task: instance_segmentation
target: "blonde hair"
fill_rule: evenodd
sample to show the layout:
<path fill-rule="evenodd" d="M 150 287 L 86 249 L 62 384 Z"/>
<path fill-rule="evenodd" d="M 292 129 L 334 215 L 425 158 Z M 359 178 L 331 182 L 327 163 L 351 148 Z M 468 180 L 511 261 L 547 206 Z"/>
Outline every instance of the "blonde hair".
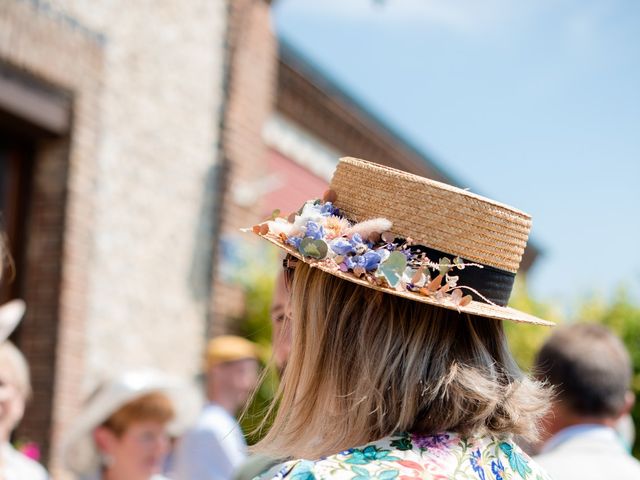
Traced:
<path fill-rule="evenodd" d="M 172 402 L 165 394 L 158 392 L 153 392 L 141 396 L 129 402 L 121 407 L 108 418 L 102 425 L 110 430 L 118 437 L 122 436 L 133 423 L 148 421 L 156 421 L 163 424 L 167 423 L 174 418 L 175 414 L 174 408 Z"/>
<path fill-rule="evenodd" d="M 14 384 L 17 389 L 24 400 L 27 400 L 31 394 L 31 388 L 29 367 L 27 361 L 24 356 L 16 346 L 10 341 L 6 340 L 0 344 L 0 362 L 9 366 Z"/>
<path fill-rule="evenodd" d="M 292 350 L 280 387 L 269 412 L 279 404 L 271 429 L 255 449 L 279 457 L 317 458 L 403 431 L 428 434 L 451 431 L 467 436 L 488 434 L 500 437 L 515 434 L 534 439 L 537 434 L 537 421 L 545 412 L 548 394 L 541 385 L 523 375 L 511 357 L 501 321 L 481 318 L 400 298 L 342 280 L 299 262 L 295 271 L 292 292 Z"/>

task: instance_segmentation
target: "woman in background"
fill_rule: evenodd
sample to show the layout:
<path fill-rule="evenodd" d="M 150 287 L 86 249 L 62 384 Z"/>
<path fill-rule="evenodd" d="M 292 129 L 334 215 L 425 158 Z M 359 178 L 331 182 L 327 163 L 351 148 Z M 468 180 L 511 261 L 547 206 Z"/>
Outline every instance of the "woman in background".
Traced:
<path fill-rule="evenodd" d="M 21 301 L 15 300 L 0 307 L 0 335 L 2 335 L 0 346 L 0 480 L 44 480 L 48 478 L 47 472 L 40 464 L 19 452 L 11 445 L 10 440 L 11 433 L 22 419 L 26 403 L 31 393 L 30 378 L 28 365 L 22 353 L 8 340 L 4 340 L 19 321 L 24 311 L 24 305 Z"/>

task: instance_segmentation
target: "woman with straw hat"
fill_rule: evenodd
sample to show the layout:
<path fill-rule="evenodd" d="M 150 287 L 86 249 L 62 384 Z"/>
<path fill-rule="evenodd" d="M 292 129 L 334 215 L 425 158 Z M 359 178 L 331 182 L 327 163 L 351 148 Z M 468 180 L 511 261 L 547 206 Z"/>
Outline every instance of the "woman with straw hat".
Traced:
<path fill-rule="evenodd" d="M 169 451 L 169 428 L 174 427 L 184 427 L 188 423 L 186 419 L 190 411 L 187 407 L 188 399 L 183 388 L 175 381 L 155 371 L 130 372 L 103 384 L 90 396 L 83 410 L 77 418 L 66 439 L 63 456 L 67 468 L 84 480 L 160 480 L 165 479 L 160 474 Z"/>
<path fill-rule="evenodd" d="M 285 272 L 289 278 L 292 339 L 291 352 L 272 411 L 276 411 L 272 427 L 255 449 L 276 458 L 294 458 L 276 469 L 279 478 L 410 479 L 416 478 L 535 479 L 548 477 L 513 441 L 514 434 L 532 438 L 549 396 L 544 387 L 520 373 L 508 350 L 502 321 L 546 325 L 550 323 L 506 306 L 532 222 L 525 213 L 460 189 L 358 159 L 346 158 L 340 160 L 324 200 L 311 201 L 287 218 L 275 218 L 253 227 L 253 232 L 286 251 Z"/>

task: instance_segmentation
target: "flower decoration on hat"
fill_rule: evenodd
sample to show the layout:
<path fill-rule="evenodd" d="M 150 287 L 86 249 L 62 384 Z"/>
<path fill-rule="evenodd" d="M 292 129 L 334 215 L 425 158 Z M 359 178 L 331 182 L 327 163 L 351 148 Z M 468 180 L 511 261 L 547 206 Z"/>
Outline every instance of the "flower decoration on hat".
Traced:
<path fill-rule="evenodd" d="M 276 210 L 270 220 L 254 226 L 251 231 L 261 236 L 276 237 L 283 244 L 291 248 L 309 264 L 320 262 L 338 274 L 351 275 L 376 287 L 416 293 L 461 307 L 468 305 L 479 293 L 472 288 L 458 284 L 459 277 L 453 273 L 466 267 L 483 268 L 480 264 L 466 262 L 459 257 L 428 258 L 428 248 L 416 244 L 409 238 L 401 238 L 391 233 L 392 222 L 384 218 L 377 218 L 354 222 L 346 218 L 334 204 L 337 198 L 336 192 L 330 190 L 324 193 L 323 200 L 307 201 L 300 210 L 284 218 Z M 465 290 L 471 291 L 474 295 L 468 294 Z"/>

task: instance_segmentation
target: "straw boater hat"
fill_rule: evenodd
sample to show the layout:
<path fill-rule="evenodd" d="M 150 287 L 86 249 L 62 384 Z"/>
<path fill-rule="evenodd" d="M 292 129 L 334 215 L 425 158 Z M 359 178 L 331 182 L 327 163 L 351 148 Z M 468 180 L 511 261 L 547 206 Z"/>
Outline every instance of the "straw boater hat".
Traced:
<path fill-rule="evenodd" d="M 199 410 L 199 404 L 195 394 L 185 385 L 178 380 L 153 370 L 142 370 L 127 373 L 101 385 L 88 399 L 82 411 L 76 418 L 63 444 L 63 457 L 66 467 L 78 475 L 93 474 L 100 466 L 100 458 L 93 439 L 93 431 L 117 411 L 128 403 L 149 393 L 158 392 L 165 394 L 173 404 L 175 416 L 168 426 L 171 434 L 179 434 L 187 428 Z"/>
<path fill-rule="evenodd" d="M 254 232 L 309 265 L 348 281 L 380 291 L 432 305 L 484 317 L 543 325 L 554 324 L 506 306 L 527 241 L 531 223 L 529 215 L 511 207 L 449 185 L 355 158 L 342 158 L 337 165 L 330 186 L 323 199 L 307 202 L 299 211 L 283 219 L 276 210 L 272 219 L 253 227 Z"/>
<path fill-rule="evenodd" d="M 25 301 L 18 299 L 14 299 L 0 306 L 0 342 L 7 340 L 18 324 L 24 315 L 26 308 Z"/>

